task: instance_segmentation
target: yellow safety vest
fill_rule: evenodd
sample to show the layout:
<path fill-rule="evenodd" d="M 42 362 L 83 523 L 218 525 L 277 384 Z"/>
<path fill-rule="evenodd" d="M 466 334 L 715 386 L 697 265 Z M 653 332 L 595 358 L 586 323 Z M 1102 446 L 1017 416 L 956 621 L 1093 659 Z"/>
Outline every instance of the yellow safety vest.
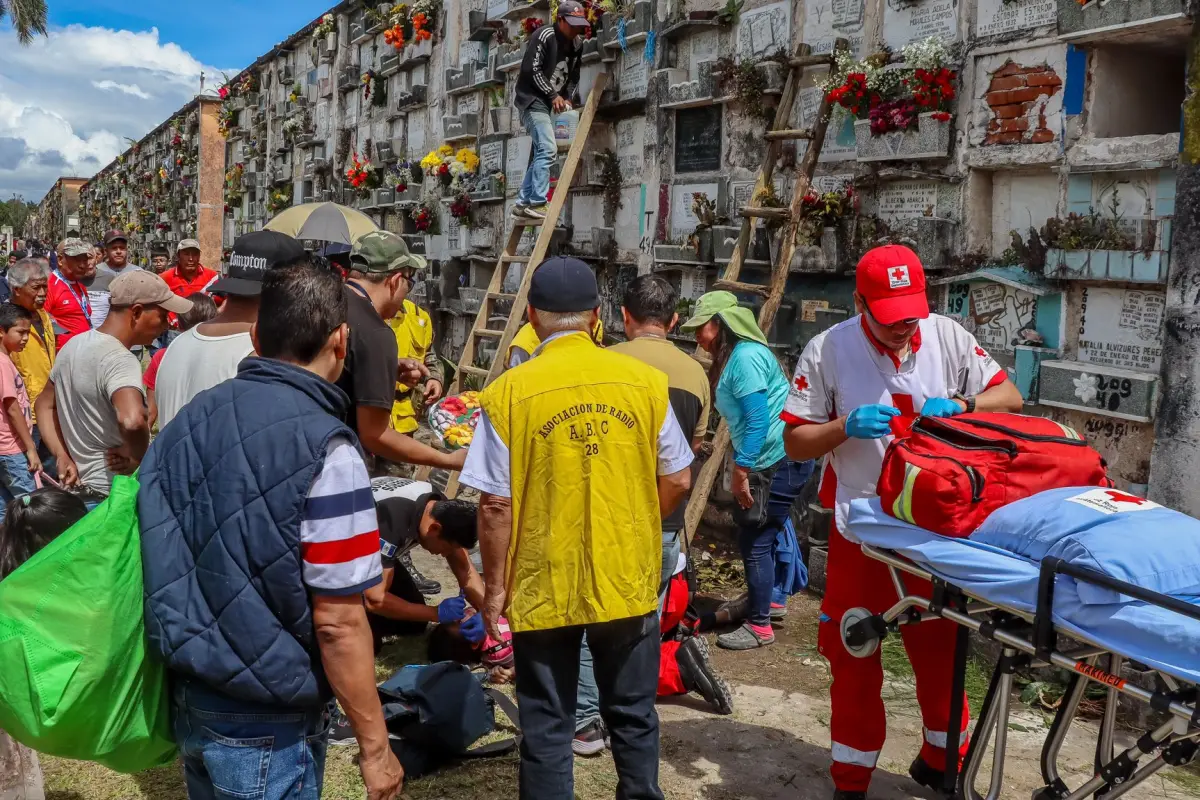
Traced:
<path fill-rule="evenodd" d="M 387 322 L 396 335 L 399 358 L 411 358 L 422 362 L 433 341 L 433 330 L 430 316 L 425 310 L 406 299 L 403 303 L 401 313 Z M 392 427 L 400 433 L 408 433 L 417 430 L 419 424 L 416 418 L 416 412 L 410 395 L 411 387 L 397 381 L 396 390 L 405 395 L 404 399 L 395 401 L 392 411 Z"/>
<path fill-rule="evenodd" d="M 527 322 L 516 333 L 505 355 L 505 365 L 506 369 L 511 360 L 514 348 L 522 350 L 531 356 L 540 344 L 540 339 L 531 324 Z M 603 343 L 603 322 L 598 318 L 592 332 L 592 337 L 597 345 Z"/>
<path fill-rule="evenodd" d="M 507 617 L 514 633 L 615 620 L 647 614 L 656 608 L 661 566 L 661 523 L 656 482 L 658 434 L 670 409 L 666 375 L 631 357 L 599 348 L 582 332 L 552 339 L 533 360 L 503 374 L 482 393 L 479 400 L 498 436 L 509 447 L 513 528 L 505 578 L 508 601 Z"/>

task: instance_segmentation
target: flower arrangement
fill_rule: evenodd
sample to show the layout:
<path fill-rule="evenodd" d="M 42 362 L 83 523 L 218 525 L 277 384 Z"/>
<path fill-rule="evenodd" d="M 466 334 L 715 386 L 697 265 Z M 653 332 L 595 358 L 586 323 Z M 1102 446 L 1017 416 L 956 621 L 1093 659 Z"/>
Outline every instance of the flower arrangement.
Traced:
<path fill-rule="evenodd" d="M 375 71 L 369 69 L 361 74 L 360 81 L 364 88 L 364 100 L 369 100 L 371 97 L 372 89 L 375 79 Z"/>
<path fill-rule="evenodd" d="M 170 224 L 165 222 L 160 222 L 155 224 L 155 230 L 160 232 L 164 231 L 168 231 L 170 228 Z"/>
<path fill-rule="evenodd" d="M 158 176 L 160 180 L 165 181 L 169 179 L 169 173 L 165 167 L 160 167 L 158 171 Z"/>
<path fill-rule="evenodd" d="M 431 39 L 442 7 L 442 0 L 416 0 L 412 7 L 410 18 L 414 33 L 414 38 L 417 42 Z"/>
<path fill-rule="evenodd" d="M 801 201 L 800 214 L 801 239 L 813 244 L 819 241 L 824 228 L 835 226 L 841 219 L 857 212 L 859 200 L 852 186 L 849 185 L 842 189 L 820 193 L 810 188 Z"/>
<path fill-rule="evenodd" d="M 302 127 L 303 120 L 299 117 L 292 116 L 283 122 L 282 129 L 283 134 L 289 141 L 294 141 L 295 137 Z"/>
<path fill-rule="evenodd" d="M 355 152 L 352 156 L 352 164 L 345 174 L 348 181 L 360 197 L 365 197 L 371 190 L 380 187 L 380 177 L 376 168 L 369 160 L 361 159 Z"/>
<path fill-rule="evenodd" d="M 248 72 L 234 85 L 234 95 L 245 95 L 257 90 L 257 80 L 254 73 Z"/>
<path fill-rule="evenodd" d="M 289 185 L 283 188 L 269 192 L 265 202 L 266 209 L 270 214 L 275 214 L 291 206 L 292 202 L 292 187 Z"/>
<path fill-rule="evenodd" d="M 389 167 L 387 173 L 388 183 L 392 184 L 397 193 L 402 193 L 407 191 L 409 184 L 413 177 L 410 162 L 405 160 L 394 164 Z"/>
<path fill-rule="evenodd" d="M 520 32 L 518 37 L 518 41 L 526 39 L 545 24 L 545 21 L 537 17 L 529 17 L 521 21 L 520 26 Z"/>
<path fill-rule="evenodd" d="M 413 207 L 409 213 L 410 219 L 412 220 L 417 231 L 421 233 L 436 234 L 438 226 L 438 216 L 436 207 L 426 201 L 424 201 Z"/>
<path fill-rule="evenodd" d="M 471 222 L 470 215 L 472 202 L 469 194 L 465 192 L 459 192 L 453 199 L 449 205 L 449 212 L 454 218 L 458 220 L 463 227 L 469 228 Z"/>
<path fill-rule="evenodd" d="M 220 99 L 225 100 L 229 98 L 230 94 L 230 88 L 227 86 L 223 86 L 218 89 L 218 95 Z"/>
<path fill-rule="evenodd" d="M 244 193 L 241 184 L 244 173 L 244 163 L 238 162 L 226 172 L 225 178 L 224 197 L 224 201 L 227 208 L 234 206 L 239 204 Z"/>
<path fill-rule="evenodd" d="M 384 32 L 384 37 L 385 43 L 391 46 L 397 51 L 402 50 L 406 44 L 403 26 L 397 23 Z"/>
<path fill-rule="evenodd" d="M 874 56 L 857 62 L 847 53 L 838 53 L 829 79 L 822 87 L 831 103 L 857 119 L 869 119 L 872 134 L 879 135 L 892 131 L 903 131 L 915 125 L 920 114 L 929 113 L 940 122 L 951 119 L 951 104 L 956 96 L 955 82 L 958 74 L 948 67 L 950 52 L 939 38 L 933 37 L 903 47 L 901 53 L 904 66 L 888 67 L 885 58 Z"/>
<path fill-rule="evenodd" d="M 303 92 L 303 88 L 300 82 L 296 82 L 289 93 L 288 100 L 291 104 L 296 104 Z"/>
<path fill-rule="evenodd" d="M 232 130 L 236 125 L 235 121 L 236 117 L 236 113 L 233 109 L 223 105 L 218 114 L 218 132 L 224 138 L 228 138 Z"/>
<path fill-rule="evenodd" d="M 432 34 L 429 28 L 431 21 L 427 15 L 423 12 L 415 12 L 411 18 L 411 22 L 414 33 L 414 39 L 418 42 L 432 39 Z"/>
<path fill-rule="evenodd" d="M 319 37 L 324 37 L 336 32 L 336 20 L 335 15 L 330 12 L 321 17 L 320 21 L 314 29 L 314 36 Z"/>

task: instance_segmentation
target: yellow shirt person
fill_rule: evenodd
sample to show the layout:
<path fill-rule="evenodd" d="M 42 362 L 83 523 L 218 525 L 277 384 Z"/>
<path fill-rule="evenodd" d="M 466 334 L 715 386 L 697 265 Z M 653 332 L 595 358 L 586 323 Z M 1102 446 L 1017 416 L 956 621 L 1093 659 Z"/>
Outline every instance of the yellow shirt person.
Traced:
<path fill-rule="evenodd" d="M 525 323 L 515 335 L 506 354 L 505 368 L 509 369 L 529 360 L 541 342 L 536 332 L 530 323 Z M 603 322 L 597 318 L 591 334 L 594 342 L 598 345 L 603 345 Z"/>
<path fill-rule="evenodd" d="M 406 299 L 399 314 L 388 322 L 396 336 L 399 358 L 409 358 L 422 361 L 430 371 L 430 381 L 436 381 L 440 386 L 444 383 L 441 365 L 433 346 L 433 330 L 431 318 L 427 311 Z M 413 401 L 413 387 L 396 383 L 396 399 L 392 411 L 392 426 L 398 433 L 410 433 L 418 429 L 417 411 Z"/>

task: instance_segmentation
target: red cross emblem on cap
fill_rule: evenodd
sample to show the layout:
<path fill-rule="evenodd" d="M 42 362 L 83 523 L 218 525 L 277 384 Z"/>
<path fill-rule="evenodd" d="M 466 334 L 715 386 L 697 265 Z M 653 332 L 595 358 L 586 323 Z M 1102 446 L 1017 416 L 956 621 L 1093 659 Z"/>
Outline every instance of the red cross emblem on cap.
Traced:
<path fill-rule="evenodd" d="M 1105 492 L 1114 503 L 1129 503 L 1140 506 L 1147 501 L 1145 499 L 1119 491 L 1110 490 Z"/>
<path fill-rule="evenodd" d="M 797 391 L 802 392 L 808 389 L 810 385 L 805 376 L 801 375 L 794 380 L 794 384 Z"/>
<path fill-rule="evenodd" d="M 891 289 L 898 289 L 911 287 L 912 283 L 908 266 L 903 265 L 899 265 L 889 269 L 887 272 L 889 287 Z"/>

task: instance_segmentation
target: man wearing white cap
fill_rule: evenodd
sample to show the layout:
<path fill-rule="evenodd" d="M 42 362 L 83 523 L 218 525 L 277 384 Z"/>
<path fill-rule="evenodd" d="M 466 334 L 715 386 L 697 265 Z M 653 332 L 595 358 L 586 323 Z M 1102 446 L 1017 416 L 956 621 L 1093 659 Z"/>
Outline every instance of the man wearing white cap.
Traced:
<path fill-rule="evenodd" d="M 200 243 L 194 239 L 184 239 L 179 244 L 177 250 L 177 266 L 164 272 L 162 276 L 172 291 L 182 298 L 198 292 L 207 292 L 219 276 L 217 272 L 202 265 Z"/>
<path fill-rule="evenodd" d="M 82 484 L 90 502 L 98 502 L 108 495 L 114 474 L 133 474 L 150 444 L 141 365 L 129 349 L 149 344 L 167 328 L 167 313 L 183 314 L 190 310 L 193 302 L 174 295 L 161 277 L 140 269 L 117 276 L 109 286 L 110 308 L 102 325 L 72 338 L 58 355 L 45 388 L 36 402 L 37 417 L 43 440 L 57 461 L 59 477 L 67 485 Z"/>

